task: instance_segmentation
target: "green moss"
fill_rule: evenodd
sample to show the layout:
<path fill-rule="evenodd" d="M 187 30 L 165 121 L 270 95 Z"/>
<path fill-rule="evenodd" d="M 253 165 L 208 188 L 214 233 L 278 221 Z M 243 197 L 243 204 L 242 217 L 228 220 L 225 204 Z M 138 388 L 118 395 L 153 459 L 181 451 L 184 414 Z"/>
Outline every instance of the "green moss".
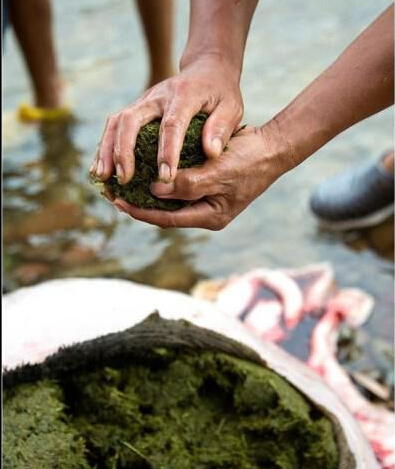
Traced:
<path fill-rule="evenodd" d="M 158 143 L 160 120 L 156 120 L 142 127 L 137 137 L 134 154 L 135 156 L 135 171 L 132 179 L 127 185 L 120 185 L 114 175 L 105 185 L 114 195 L 142 208 L 155 208 L 169 210 L 175 210 L 189 204 L 189 202 L 178 200 L 171 200 L 159 199 L 152 195 L 150 191 L 150 184 L 158 179 L 157 155 L 158 151 Z M 206 158 L 203 151 L 202 145 L 201 132 L 207 116 L 201 113 L 197 115 L 192 119 L 185 137 L 180 156 L 178 168 L 185 168 L 202 165 Z"/>
<path fill-rule="evenodd" d="M 45 469 L 59 467 L 45 458 L 25 466 L 15 464 L 21 432 L 19 426 L 9 421 L 21 413 L 25 415 L 25 427 L 30 423 L 28 434 L 45 441 L 50 433 L 54 440 L 63 442 L 53 445 L 51 438 L 44 454 L 50 454 L 56 447 L 63 455 L 68 446 L 73 459 L 81 456 L 85 445 L 89 467 L 104 469 L 150 468 L 159 469 L 259 469 L 336 469 L 338 465 L 338 452 L 331 423 L 326 417 L 281 377 L 269 369 L 220 353 L 209 352 L 185 354 L 161 348 L 135 363 L 119 368 L 105 368 L 87 373 L 74 374 L 62 384 L 63 395 L 52 382 L 18 387 L 16 396 L 5 399 L 5 437 L 8 442 L 4 449 L 9 468 L 25 467 Z M 43 450 L 32 441 L 24 438 L 23 454 L 31 454 Z M 46 424 L 38 421 L 32 408 L 37 408 Z M 66 460 L 65 469 L 77 467 Z M 67 421 L 59 418 L 67 410 Z M 82 458 L 79 468 L 87 467 Z M 37 399 L 44 399 L 42 404 L 37 404 Z"/>
<path fill-rule="evenodd" d="M 32 469 L 36 468 L 49 469 L 87 469 L 91 467 L 84 456 L 85 448 L 83 439 L 77 433 L 73 426 L 69 425 L 64 413 L 64 406 L 62 392 L 58 385 L 48 381 L 44 381 L 37 384 L 20 386 L 15 394 L 11 391 L 6 393 L 4 397 L 3 422 L 3 469 Z"/>

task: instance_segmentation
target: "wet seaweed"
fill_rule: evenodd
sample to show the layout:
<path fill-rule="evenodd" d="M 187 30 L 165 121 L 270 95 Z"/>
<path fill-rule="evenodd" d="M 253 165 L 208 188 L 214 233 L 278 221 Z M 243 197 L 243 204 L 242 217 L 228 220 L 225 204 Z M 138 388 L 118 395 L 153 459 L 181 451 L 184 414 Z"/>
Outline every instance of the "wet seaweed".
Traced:
<path fill-rule="evenodd" d="M 270 369 L 249 349 L 216 333 L 199 328 L 185 321 L 167 321 L 154 314 L 145 321 L 126 331 L 65 348 L 46 360 L 45 364 L 21 367 L 17 372 L 5 372 L 7 386 L 4 402 L 4 443 L 3 462 L 5 468 L 124 469 L 132 467 L 136 469 L 211 469 L 215 468 L 244 469 L 270 468 L 281 469 L 337 469 L 339 457 L 335 430 L 329 418 L 284 379 Z"/>
<path fill-rule="evenodd" d="M 250 469 L 269 467 L 284 469 L 337 469 L 338 454 L 331 422 L 308 402 L 301 394 L 271 370 L 221 353 L 206 352 L 181 354 L 175 351 L 161 348 L 153 351 L 151 357 L 136 364 L 118 368 L 105 368 L 88 373 L 75 374 L 60 382 L 43 381 L 19 387 L 5 398 L 5 467 L 12 469 L 19 467 L 40 468 L 87 468 L 126 469 L 130 467 L 156 469 L 207 469 L 211 468 Z M 56 449 L 53 458 L 62 457 L 62 466 L 56 466 L 50 456 L 54 450 L 53 445 Z M 43 449 L 45 457 L 33 458 L 37 451 L 37 446 Z M 40 426 L 32 415 L 34 411 L 43 417 Z M 21 434 L 27 435 L 22 444 L 19 440 Z M 28 465 L 20 466 L 20 460 L 29 461 Z M 46 398 L 52 393 L 57 399 Z M 17 421 L 17 430 L 12 422 Z"/>
<path fill-rule="evenodd" d="M 112 176 L 105 184 L 106 188 L 113 194 L 118 197 L 141 208 L 154 208 L 168 210 L 175 210 L 190 204 L 189 201 L 160 199 L 156 197 L 150 192 L 150 184 L 158 180 L 158 169 L 157 160 L 160 120 L 156 119 L 142 128 L 138 134 L 134 151 L 135 165 L 135 171 L 132 180 L 128 183 L 124 185 L 119 184 L 116 176 Z M 180 155 L 178 168 L 188 168 L 194 166 L 201 166 L 206 159 L 203 149 L 201 133 L 205 122 L 207 118 L 207 114 L 199 113 L 192 120 L 186 133 Z"/>
<path fill-rule="evenodd" d="M 86 450 L 84 441 L 67 417 L 62 390 L 56 383 L 45 380 L 33 385 L 23 385 L 14 390 L 5 392 L 4 398 L 3 421 L 3 469 L 33 469 L 38 468 L 47 469 L 92 469 L 85 456 Z"/>

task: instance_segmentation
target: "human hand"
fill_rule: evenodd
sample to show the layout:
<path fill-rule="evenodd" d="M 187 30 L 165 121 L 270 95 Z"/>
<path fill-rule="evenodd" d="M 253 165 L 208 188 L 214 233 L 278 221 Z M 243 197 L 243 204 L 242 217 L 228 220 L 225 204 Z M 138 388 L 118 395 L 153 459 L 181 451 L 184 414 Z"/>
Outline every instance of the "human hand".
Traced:
<path fill-rule="evenodd" d="M 277 179 L 291 167 L 291 160 L 278 137 L 278 131 L 271 132 L 269 128 L 274 125 L 270 123 L 261 128 L 249 127 L 240 131 L 230 141 L 227 149 L 219 158 L 208 159 L 202 167 L 179 170 L 176 179 L 170 183 L 157 182 L 152 185 L 152 191 L 157 197 L 195 201 L 192 205 L 172 212 L 162 210 L 142 209 L 132 205 L 121 199 L 117 198 L 111 200 L 119 210 L 127 213 L 133 218 L 165 228 L 170 227 L 195 227 L 216 230 L 222 229 L 249 205 L 256 198 L 260 195 Z"/>
<path fill-rule="evenodd" d="M 243 105 L 239 87 L 240 70 L 220 55 L 212 54 L 200 58 L 189 64 L 177 75 L 147 90 L 138 101 L 124 110 L 109 117 L 105 129 L 101 142 L 90 170 L 92 176 L 104 181 L 111 177 L 115 168 L 119 183 L 126 184 L 132 178 L 134 171 L 134 157 L 133 153 L 138 132 L 142 126 L 157 118 L 161 118 L 158 154 L 159 179 L 164 182 L 175 181 L 180 153 L 186 131 L 192 117 L 200 111 L 206 112 L 209 116 L 204 126 L 202 136 L 204 153 L 210 158 L 219 157 L 241 119 L 243 111 Z"/>

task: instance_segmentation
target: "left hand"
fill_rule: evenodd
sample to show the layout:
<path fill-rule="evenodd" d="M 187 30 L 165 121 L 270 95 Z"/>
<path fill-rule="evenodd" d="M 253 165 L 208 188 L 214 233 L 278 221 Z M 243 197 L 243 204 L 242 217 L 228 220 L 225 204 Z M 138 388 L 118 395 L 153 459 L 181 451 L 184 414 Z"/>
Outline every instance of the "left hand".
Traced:
<path fill-rule="evenodd" d="M 190 206 L 172 212 L 163 210 L 141 209 L 118 198 L 111 200 L 119 210 L 125 212 L 135 219 L 159 226 L 163 228 L 174 227 L 190 227 L 203 228 L 211 230 L 221 230 L 226 226 L 288 169 L 286 152 L 280 151 L 281 147 L 269 130 L 270 123 L 261 128 L 248 127 L 240 131 L 230 141 L 227 150 L 219 157 L 215 159 L 208 159 L 202 167 L 179 170 L 173 183 L 165 183 L 159 182 L 152 185 L 152 193 L 158 197 L 196 201 Z"/>

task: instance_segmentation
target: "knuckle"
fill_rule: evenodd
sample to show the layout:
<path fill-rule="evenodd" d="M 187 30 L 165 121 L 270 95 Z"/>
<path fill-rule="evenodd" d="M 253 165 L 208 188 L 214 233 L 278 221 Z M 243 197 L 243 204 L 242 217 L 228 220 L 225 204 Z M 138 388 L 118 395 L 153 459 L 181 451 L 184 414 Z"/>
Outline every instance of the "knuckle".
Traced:
<path fill-rule="evenodd" d="M 162 213 L 160 218 L 158 217 L 155 223 L 156 225 L 162 229 L 166 229 L 171 228 L 176 226 L 174 219 L 171 215 L 172 214 L 166 213 L 165 211 Z"/>
<path fill-rule="evenodd" d="M 179 222 L 178 224 L 176 220 L 172 218 L 173 219 L 170 219 L 168 226 L 168 228 L 178 228 L 179 226 Z"/>
<path fill-rule="evenodd" d="M 118 130 L 118 138 L 120 142 L 127 142 L 128 145 L 129 143 L 131 134 L 133 131 L 135 127 L 134 120 L 134 116 L 130 114 L 125 114 L 127 115 L 122 115 L 119 121 Z"/>
<path fill-rule="evenodd" d="M 197 192 L 200 185 L 200 178 L 199 176 L 195 174 L 191 174 L 187 180 L 186 181 L 186 188 L 188 189 L 189 193 L 193 194 Z"/>
<path fill-rule="evenodd" d="M 114 144 L 113 153 L 113 158 L 115 163 L 121 162 L 120 161 L 121 153 L 119 144 L 117 143 Z"/>
<path fill-rule="evenodd" d="M 127 115 L 125 111 L 124 113 L 121 114 L 118 121 L 118 132 L 122 132 L 125 127 L 125 125 L 129 119 L 128 113 Z"/>
<path fill-rule="evenodd" d="M 187 89 L 189 85 L 187 80 L 183 78 L 179 78 L 174 85 L 174 90 L 177 94 L 181 94 L 185 92 L 186 92 Z"/>
<path fill-rule="evenodd" d="M 133 118 L 133 117 L 135 114 L 135 112 L 133 108 L 126 108 L 122 113 L 120 117 L 120 120 L 123 122 L 128 121 Z"/>
<path fill-rule="evenodd" d="M 213 202 L 214 214 L 210 221 L 211 225 L 212 225 L 210 229 L 214 231 L 218 231 L 224 229 L 231 221 L 233 217 L 230 209 L 224 201 L 220 199 Z"/>
<path fill-rule="evenodd" d="M 162 229 L 177 228 L 178 226 L 178 225 L 175 218 L 173 217 L 167 217 L 163 222 L 161 227 Z"/>
<path fill-rule="evenodd" d="M 115 125 L 118 119 L 120 114 L 118 113 L 113 113 L 115 114 L 110 115 L 107 120 L 107 125 L 110 126 Z"/>
<path fill-rule="evenodd" d="M 124 132 L 129 132 L 134 129 L 140 126 L 140 122 L 144 119 L 144 115 L 141 111 L 137 112 L 133 109 L 127 109 L 120 117 L 119 122 L 119 126 L 122 130 Z"/>
<path fill-rule="evenodd" d="M 215 110 L 215 109 L 218 105 L 220 101 L 220 97 L 216 95 L 210 93 L 209 96 L 207 96 L 204 107 L 208 112 L 211 112 Z"/>
<path fill-rule="evenodd" d="M 231 101 L 233 102 L 229 103 L 229 109 L 235 120 L 240 121 L 243 115 L 243 103 L 238 101 Z"/>
<path fill-rule="evenodd" d="M 145 104 L 141 104 L 133 103 L 135 104 L 131 105 L 126 109 L 125 108 L 124 114 L 127 119 L 135 122 L 138 123 L 144 120 L 147 112 L 149 109 L 149 105 Z"/>
<path fill-rule="evenodd" d="M 135 113 L 138 112 L 148 104 L 149 104 L 148 100 L 144 98 L 144 93 L 141 97 L 134 102 L 128 105 L 125 111 L 127 111 L 131 113 Z"/>
<path fill-rule="evenodd" d="M 231 221 L 231 217 L 227 215 L 222 215 L 220 218 L 219 224 L 220 228 L 221 229 L 225 228 L 230 222 Z"/>
<path fill-rule="evenodd" d="M 241 106 L 239 105 L 235 111 L 235 118 L 238 122 L 242 119 L 243 115 L 243 106 Z"/>
<path fill-rule="evenodd" d="M 219 226 L 219 230 L 221 230 L 225 228 L 230 222 L 230 219 L 226 217 L 225 217 L 221 219 L 218 226 Z"/>
<path fill-rule="evenodd" d="M 223 220 L 218 220 L 212 224 L 210 229 L 213 231 L 221 231 L 224 227 L 225 229 L 226 224 L 221 221 Z"/>
<path fill-rule="evenodd" d="M 174 130 L 179 128 L 180 126 L 180 119 L 178 118 L 174 115 L 170 115 L 165 118 L 163 122 L 163 129 L 166 130 Z"/>
<path fill-rule="evenodd" d="M 225 217 L 221 214 L 216 214 L 215 216 L 211 217 L 207 224 L 206 228 L 212 231 L 219 231 L 226 227 L 228 223 Z"/>
<path fill-rule="evenodd" d="M 178 182 L 178 186 L 183 196 L 191 200 L 196 200 L 200 199 L 202 195 L 201 184 L 201 179 L 199 175 L 195 174 L 191 174 L 187 177 L 181 177 Z"/>

